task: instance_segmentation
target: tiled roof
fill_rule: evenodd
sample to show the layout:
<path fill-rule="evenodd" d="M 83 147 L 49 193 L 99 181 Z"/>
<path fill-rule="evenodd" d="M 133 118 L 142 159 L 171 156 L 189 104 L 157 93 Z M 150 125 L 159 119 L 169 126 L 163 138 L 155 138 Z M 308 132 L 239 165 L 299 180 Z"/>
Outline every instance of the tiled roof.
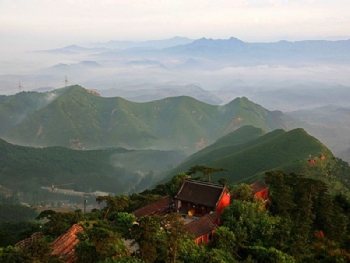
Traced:
<path fill-rule="evenodd" d="M 212 232 L 217 226 L 214 221 L 215 216 L 209 214 L 205 216 L 191 222 L 185 225 L 185 227 L 189 234 L 193 235 L 196 238 L 208 233 Z"/>
<path fill-rule="evenodd" d="M 79 225 L 78 224 L 74 224 L 68 231 L 60 236 L 53 242 L 52 246 L 53 248 L 52 255 L 60 255 L 60 257 L 64 259 L 66 263 L 71 263 L 75 261 L 74 251 L 74 247 L 79 241 L 76 235 L 78 232 L 82 232 L 83 228 Z"/>
<path fill-rule="evenodd" d="M 173 200 L 171 196 L 166 196 L 146 206 L 132 212 L 136 217 L 147 216 L 145 215 L 150 215 L 161 209 L 165 208 L 169 206 L 173 203 Z"/>
<path fill-rule="evenodd" d="M 208 216 L 212 221 L 212 222 L 216 223 L 215 222 L 220 219 L 220 214 L 218 212 L 215 212 L 208 214 Z"/>
<path fill-rule="evenodd" d="M 43 233 L 41 232 L 37 232 L 33 234 L 30 237 L 20 241 L 14 245 L 16 246 L 14 247 L 20 248 L 22 250 L 26 250 L 30 245 L 43 237 Z"/>
<path fill-rule="evenodd" d="M 73 263 L 76 259 L 74 255 L 74 247 L 79 241 L 76 236 L 77 233 L 83 231 L 83 228 L 79 225 L 75 223 L 68 231 L 57 238 L 52 244 L 52 255 L 58 255 L 67 263 Z M 40 232 L 32 234 L 32 236 L 17 243 L 18 244 L 14 245 L 22 250 L 26 250 L 32 243 L 43 237 L 43 234 Z"/>
<path fill-rule="evenodd" d="M 267 186 L 263 181 L 258 181 L 256 182 L 252 184 L 251 183 L 252 190 L 253 188 L 253 193 L 254 195 L 259 192 L 267 188 L 268 188 L 268 184 Z"/>
<path fill-rule="evenodd" d="M 194 204 L 203 205 L 210 207 L 216 207 L 217 204 L 225 188 L 221 185 L 212 184 L 210 183 L 191 180 L 185 180 L 175 198 L 179 200 L 189 202 Z"/>

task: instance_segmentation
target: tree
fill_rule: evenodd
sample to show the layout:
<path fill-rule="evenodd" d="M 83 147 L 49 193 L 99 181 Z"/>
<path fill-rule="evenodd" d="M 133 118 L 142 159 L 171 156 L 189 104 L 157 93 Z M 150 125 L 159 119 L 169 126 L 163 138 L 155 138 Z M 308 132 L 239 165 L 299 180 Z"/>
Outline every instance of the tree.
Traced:
<path fill-rule="evenodd" d="M 132 214 L 130 214 L 126 212 L 118 212 L 115 217 L 115 221 L 117 222 L 118 226 L 121 230 L 120 230 L 123 235 L 126 236 L 129 234 L 129 230 L 131 230 L 134 222 L 136 221 L 136 217 Z"/>
<path fill-rule="evenodd" d="M 100 221 L 90 222 L 88 221 L 81 225 L 85 228 L 83 233 L 78 233 L 79 243 L 75 247 L 75 254 L 77 258 L 77 263 L 93 263 L 108 259 L 127 255 L 127 249 L 121 237 L 118 233 L 114 232 L 112 227 L 108 221 Z"/>
<path fill-rule="evenodd" d="M 234 200 L 229 206 L 224 209 L 221 219 L 222 225 L 226 227 L 234 233 L 236 248 L 236 251 L 242 247 L 256 245 L 271 246 L 274 242 L 274 230 L 279 223 L 280 219 L 279 217 L 270 216 L 267 211 L 263 209 L 262 205 L 258 202 L 256 203 Z"/>
<path fill-rule="evenodd" d="M 271 248 L 267 248 L 260 246 L 251 246 L 244 249 L 253 259 L 257 260 L 257 262 L 262 262 L 281 263 L 279 262 L 288 263 L 295 263 L 296 261 L 293 257 L 276 249 L 272 247 Z"/>
<path fill-rule="evenodd" d="M 243 183 L 236 185 L 235 184 L 230 192 L 232 199 L 234 199 L 244 201 L 250 201 L 250 202 L 254 201 L 254 199 L 253 190 L 251 186 Z"/>
<path fill-rule="evenodd" d="M 19 248 L 11 247 L 13 246 L 9 246 L 5 248 L 0 248 L 0 262 L 5 263 L 32 263 L 32 260 L 30 256 L 26 254 L 24 254 Z"/>
<path fill-rule="evenodd" d="M 227 263 L 225 262 L 235 263 L 237 262 L 232 255 L 232 254 L 226 251 L 214 248 L 215 249 L 212 249 L 205 254 L 206 260 L 205 258 L 205 262 L 216 263 Z"/>
<path fill-rule="evenodd" d="M 37 220 L 41 220 L 43 219 L 50 220 L 44 224 L 43 227 L 43 234 L 48 235 L 52 238 L 58 237 L 60 235 L 66 232 L 72 225 L 77 223 L 83 220 L 84 216 L 81 210 L 77 210 L 74 212 L 56 212 L 52 210 L 46 210 L 42 212 L 36 217 Z"/>
<path fill-rule="evenodd" d="M 101 263 L 146 263 L 142 260 L 134 257 L 128 256 L 124 256 L 122 257 L 112 258 L 108 258 L 104 260 L 98 262 Z"/>
<path fill-rule="evenodd" d="M 163 229 L 166 235 L 167 250 L 167 254 L 168 262 L 176 262 L 179 255 L 178 251 L 180 242 L 181 239 L 186 235 L 187 231 L 186 231 L 184 226 L 184 222 L 182 219 L 181 215 L 175 213 L 171 214 L 170 214 L 163 218 L 162 223 Z"/>
<path fill-rule="evenodd" d="M 178 250 L 178 261 L 181 262 L 201 263 L 204 262 L 204 257 L 207 252 L 204 246 L 199 246 L 196 242 L 195 244 L 194 239 L 192 236 L 186 235 L 185 236 L 181 238 L 179 243 Z"/>
<path fill-rule="evenodd" d="M 202 165 L 195 165 L 197 166 L 190 167 L 187 173 L 189 175 L 195 174 L 199 172 L 201 172 L 203 176 L 202 179 L 205 180 L 204 176 L 205 178 L 206 176 L 209 183 L 210 181 L 210 177 L 212 173 L 218 172 L 227 171 L 227 169 L 219 168 L 210 167 Z"/>
<path fill-rule="evenodd" d="M 158 216 L 146 216 L 139 219 L 139 224 L 134 230 L 135 240 L 139 246 L 139 252 L 140 258 L 146 262 L 153 262 L 157 259 L 165 260 L 166 256 L 166 240 L 164 231 L 161 231 L 162 224 L 161 226 L 162 217 Z"/>
<path fill-rule="evenodd" d="M 121 195 L 116 197 L 108 196 L 100 196 L 96 198 L 96 200 L 98 203 L 99 204 L 103 202 L 106 202 L 105 213 L 103 217 L 104 221 L 108 216 L 110 212 L 112 212 L 116 213 L 121 211 L 130 205 L 131 203 L 130 199 L 125 195 Z"/>
<path fill-rule="evenodd" d="M 167 194 L 173 195 L 177 194 L 182 183 L 184 179 L 185 179 L 189 176 L 188 175 L 182 172 L 180 173 L 179 173 L 175 176 L 167 183 L 166 184 Z"/>
<path fill-rule="evenodd" d="M 220 226 L 215 232 L 215 238 L 213 242 L 213 246 L 218 249 L 220 249 L 226 252 L 233 253 L 235 249 L 236 245 L 236 239 L 234 233 L 224 226 Z"/>

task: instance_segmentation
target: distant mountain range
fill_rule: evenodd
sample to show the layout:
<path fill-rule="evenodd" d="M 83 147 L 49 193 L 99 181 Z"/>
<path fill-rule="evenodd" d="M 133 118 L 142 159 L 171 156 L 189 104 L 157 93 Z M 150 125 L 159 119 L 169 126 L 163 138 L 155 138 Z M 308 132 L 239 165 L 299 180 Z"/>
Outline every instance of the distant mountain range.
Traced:
<path fill-rule="evenodd" d="M 97 92 L 103 97 L 121 97 L 134 102 L 149 102 L 155 100 L 159 100 L 170 97 L 187 96 L 206 103 L 211 104 L 217 105 L 222 104 L 222 100 L 210 92 L 203 89 L 195 85 L 191 84 L 182 86 L 180 85 L 175 85 L 170 83 L 169 85 L 151 86 L 149 87 L 145 85 L 136 89 L 131 88 L 127 89 L 122 89 L 94 90 Z"/>
<path fill-rule="evenodd" d="M 174 46 L 181 45 L 185 45 L 193 42 L 195 40 L 184 37 L 177 37 L 179 36 L 168 39 L 160 40 L 135 41 L 118 41 L 112 40 L 108 42 L 102 43 L 92 43 L 88 44 L 89 47 L 98 48 L 120 49 L 141 48 L 161 49 L 168 48 Z"/>
<path fill-rule="evenodd" d="M 228 39 L 211 39 L 203 38 L 195 40 L 184 38 L 177 37 L 170 39 L 139 42 L 125 41 L 112 41 L 105 43 L 92 43 L 85 47 L 73 45 L 57 49 L 36 51 L 36 52 L 56 54 L 86 54 L 93 55 L 94 59 L 103 59 L 122 58 L 127 59 L 140 58 L 144 59 L 151 58 L 156 62 L 162 64 L 163 58 L 185 58 L 191 60 L 183 66 L 196 68 L 201 67 L 208 67 L 210 62 L 212 66 L 221 68 L 229 66 L 246 65 L 273 65 L 277 64 L 292 65 L 305 65 L 304 63 L 318 64 L 323 63 L 348 63 L 350 59 L 350 40 L 339 40 L 335 41 L 321 40 L 290 41 L 268 42 L 261 43 L 257 42 L 245 42 L 236 38 L 232 37 Z M 211 60 L 205 62 L 202 60 Z"/>
<path fill-rule="evenodd" d="M 168 98 L 145 103 L 137 103 L 128 101 L 119 97 L 113 98 L 102 98 L 96 92 L 87 90 L 79 86 L 73 86 L 45 93 L 24 92 L 11 96 L 0 96 L 0 118 L 1 125 L 0 136 L 10 142 L 22 145 L 35 146 L 62 146 L 77 149 L 91 149 L 111 147 L 122 147 L 130 149 L 142 149 L 181 150 L 188 154 L 193 153 L 209 145 L 222 136 L 243 126 L 249 124 L 270 131 L 280 128 L 288 130 L 297 126 L 297 121 L 278 111 L 269 111 L 245 98 L 238 98 L 225 105 L 221 106 L 207 104 L 186 96 Z"/>
<path fill-rule="evenodd" d="M 271 62 L 283 60 L 286 61 L 300 62 L 306 60 L 310 60 L 316 62 L 322 60 L 326 61 L 330 59 L 337 60 L 337 62 L 344 61 L 349 61 L 350 55 L 350 40 L 327 41 L 321 40 L 295 41 L 297 42 L 284 41 L 265 43 L 254 43 L 244 42 L 236 38 L 232 38 L 224 40 L 218 39 L 216 40 L 203 38 L 186 45 L 168 48 L 167 51 L 180 54 L 195 54 L 207 57 L 214 57 L 217 59 L 232 59 L 232 62 L 238 61 L 243 62 L 243 58 L 256 63 L 269 61 Z"/>

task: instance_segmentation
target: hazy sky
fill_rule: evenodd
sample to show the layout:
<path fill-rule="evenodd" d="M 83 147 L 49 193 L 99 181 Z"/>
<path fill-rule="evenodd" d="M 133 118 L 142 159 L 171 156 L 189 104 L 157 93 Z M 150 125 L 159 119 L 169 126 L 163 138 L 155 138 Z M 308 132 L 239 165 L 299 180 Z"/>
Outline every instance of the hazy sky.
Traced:
<path fill-rule="evenodd" d="M 35 49 L 59 47 L 70 44 L 80 44 L 86 42 L 117 40 L 141 40 L 169 38 L 175 36 L 185 36 L 191 38 L 228 38 L 232 36 L 239 38 L 245 41 L 274 41 L 282 39 L 293 40 L 326 38 L 332 36 L 350 36 L 350 0 L 344 0 L 119 0 L 0 0 L 0 49 Z"/>

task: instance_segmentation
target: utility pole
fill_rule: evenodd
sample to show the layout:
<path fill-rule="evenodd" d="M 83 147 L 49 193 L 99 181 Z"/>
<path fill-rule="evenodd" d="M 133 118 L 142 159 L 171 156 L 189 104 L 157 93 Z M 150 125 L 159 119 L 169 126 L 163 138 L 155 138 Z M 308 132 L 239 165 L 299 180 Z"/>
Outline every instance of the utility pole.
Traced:
<path fill-rule="evenodd" d="M 84 195 L 84 211 L 83 211 L 85 216 L 86 213 L 86 209 L 87 199 L 86 200 Z"/>

